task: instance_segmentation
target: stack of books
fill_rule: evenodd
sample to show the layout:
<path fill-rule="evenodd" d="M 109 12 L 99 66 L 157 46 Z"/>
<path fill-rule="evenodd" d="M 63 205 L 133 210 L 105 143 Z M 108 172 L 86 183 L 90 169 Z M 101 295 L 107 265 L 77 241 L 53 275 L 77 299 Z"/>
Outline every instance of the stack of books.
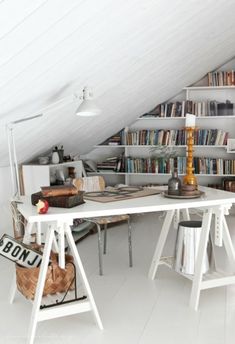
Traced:
<path fill-rule="evenodd" d="M 97 162 L 97 170 L 101 172 L 103 171 L 104 172 L 111 171 L 116 172 L 117 170 L 117 166 L 119 158 L 120 157 L 109 157 L 111 158 L 107 158 L 105 161 L 101 162 Z"/>
<path fill-rule="evenodd" d="M 123 129 L 117 133 L 109 138 L 104 142 L 103 141 L 102 145 L 112 145 L 117 146 L 115 145 L 120 145 L 124 144 L 124 129 Z"/>

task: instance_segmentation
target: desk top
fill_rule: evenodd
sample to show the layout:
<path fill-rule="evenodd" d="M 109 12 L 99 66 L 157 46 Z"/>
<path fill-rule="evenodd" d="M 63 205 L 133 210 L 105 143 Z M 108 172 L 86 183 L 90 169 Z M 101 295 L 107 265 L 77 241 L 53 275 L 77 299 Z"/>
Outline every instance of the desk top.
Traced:
<path fill-rule="evenodd" d="M 84 204 L 71 208 L 56 208 L 50 207 L 46 214 L 38 214 L 37 211 L 36 206 L 31 205 L 31 201 L 29 197 L 23 196 L 21 198 L 22 203 L 18 203 L 18 209 L 25 218 L 30 222 L 40 222 L 59 221 L 71 223 L 74 218 L 88 218 L 102 216 L 106 216 L 126 214 L 146 213 L 151 212 L 164 211 L 174 209 L 179 209 L 196 208 L 226 205 L 231 206 L 235 201 L 235 193 L 199 186 L 199 190 L 206 192 L 203 197 L 195 199 L 172 199 L 166 198 L 161 194 L 126 200 L 118 201 L 107 203 L 100 203 L 87 200 Z"/>

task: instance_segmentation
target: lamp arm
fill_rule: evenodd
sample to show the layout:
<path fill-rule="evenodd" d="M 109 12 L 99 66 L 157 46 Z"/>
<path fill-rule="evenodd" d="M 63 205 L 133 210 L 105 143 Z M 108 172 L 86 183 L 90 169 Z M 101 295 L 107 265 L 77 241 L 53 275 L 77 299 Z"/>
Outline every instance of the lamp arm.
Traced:
<path fill-rule="evenodd" d="M 12 192 L 14 196 L 15 194 L 15 181 L 13 167 L 12 147 L 12 132 L 13 128 L 9 125 L 7 125 L 6 128 L 7 132 L 8 148 L 9 159 L 10 169 L 11 178 L 12 186 Z"/>
<path fill-rule="evenodd" d="M 39 115 L 35 115 L 28 117 L 22 118 L 18 120 L 14 121 L 11 122 L 6 125 L 7 135 L 8 146 L 9 160 L 11 177 L 13 198 L 15 199 L 19 199 L 20 195 L 20 182 L 19 177 L 18 164 L 16 150 L 14 135 L 14 125 L 30 120 L 43 116 L 43 114 L 37 114 Z"/>
<path fill-rule="evenodd" d="M 15 171 L 16 187 L 16 196 L 20 196 L 20 189 L 19 174 L 17 158 L 16 151 L 14 135 L 13 135 L 12 136 L 12 145 L 13 151 L 14 165 L 15 165 L 14 167 Z M 13 134 L 13 131 L 12 133 Z"/>

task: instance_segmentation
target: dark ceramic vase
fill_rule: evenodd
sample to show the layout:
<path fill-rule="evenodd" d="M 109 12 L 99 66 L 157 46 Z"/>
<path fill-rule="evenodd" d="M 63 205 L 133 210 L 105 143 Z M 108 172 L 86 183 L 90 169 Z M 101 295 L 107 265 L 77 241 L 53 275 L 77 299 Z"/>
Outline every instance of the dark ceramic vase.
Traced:
<path fill-rule="evenodd" d="M 179 179 L 177 171 L 175 171 L 172 173 L 172 177 L 168 180 L 168 194 L 173 195 L 180 195 L 181 184 L 181 180 Z"/>

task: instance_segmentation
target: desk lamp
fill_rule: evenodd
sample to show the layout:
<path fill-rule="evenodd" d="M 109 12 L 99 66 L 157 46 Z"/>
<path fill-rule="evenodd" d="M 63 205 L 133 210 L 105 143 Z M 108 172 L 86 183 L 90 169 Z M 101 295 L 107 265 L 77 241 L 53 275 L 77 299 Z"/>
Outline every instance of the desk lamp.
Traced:
<path fill-rule="evenodd" d="M 6 125 L 8 142 L 8 147 L 10 167 L 11 174 L 12 188 L 13 198 L 14 200 L 19 199 L 20 193 L 20 183 L 19 178 L 18 165 L 16 151 L 14 136 L 14 127 L 19 124 L 23 122 L 37 118 L 43 116 L 42 112 L 43 113 L 51 108 L 55 111 L 55 105 L 60 106 L 65 106 L 66 102 L 68 104 L 77 101 L 78 97 L 76 93 L 71 96 L 67 96 L 61 99 L 60 99 L 40 110 L 42 113 L 32 116 L 19 119 L 11 122 Z M 99 115 L 102 111 L 97 107 L 92 99 L 92 94 L 88 91 L 88 87 L 84 87 L 83 92 L 83 96 L 79 98 L 83 100 L 78 108 L 75 113 L 76 115 L 81 116 L 87 117 Z"/>
<path fill-rule="evenodd" d="M 102 112 L 101 111 L 97 106 L 93 100 L 92 97 L 92 93 L 89 92 L 88 87 L 84 87 L 83 92 L 82 98 L 82 102 L 77 109 L 75 113 L 78 116 L 89 117 L 98 115 Z"/>

